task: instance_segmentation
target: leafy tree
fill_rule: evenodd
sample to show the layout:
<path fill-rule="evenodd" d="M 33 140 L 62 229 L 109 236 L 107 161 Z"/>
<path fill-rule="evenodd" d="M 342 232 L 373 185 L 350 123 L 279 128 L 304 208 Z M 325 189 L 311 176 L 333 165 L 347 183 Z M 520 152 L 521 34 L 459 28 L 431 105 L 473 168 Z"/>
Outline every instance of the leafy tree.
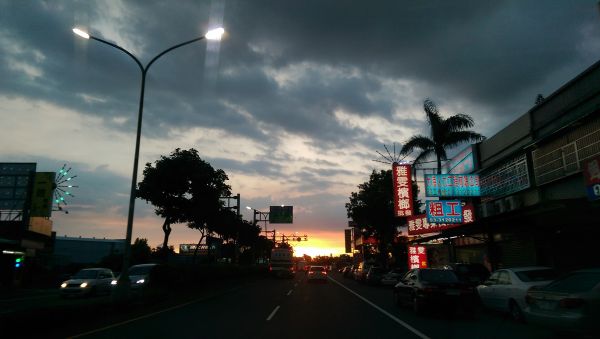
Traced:
<path fill-rule="evenodd" d="M 410 138 L 402 148 L 400 153 L 406 155 L 418 148 L 421 152 L 415 159 L 413 164 L 415 165 L 431 155 L 435 155 L 437 162 L 437 173 L 441 175 L 441 162 L 447 160 L 446 150 L 465 142 L 476 142 L 484 140 L 485 137 L 473 131 L 465 130 L 474 126 L 474 122 L 472 118 L 465 114 L 457 114 L 445 119 L 439 114 L 436 104 L 431 100 L 427 98 L 424 102 L 424 108 L 430 128 L 431 136 L 416 135 Z"/>
<path fill-rule="evenodd" d="M 136 238 L 134 242 L 131 246 L 131 260 L 133 265 L 138 264 L 146 263 L 150 260 L 152 252 L 147 240 L 148 239 L 142 238 Z"/>
<path fill-rule="evenodd" d="M 211 221 L 216 219 L 215 215 L 219 213 L 222 206 L 220 197 L 230 195 L 230 186 L 224 182 L 229 179 L 223 170 L 216 170 L 208 163 L 201 159 L 195 149 L 183 150 L 178 148 L 167 157 L 163 156 L 153 164 L 147 163 L 143 173 L 145 178 L 138 184 L 137 196 L 151 203 L 155 208 L 155 213 L 165 219 L 162 226 L 164 234 L 164 239 L 161 249 L 167 249 L 169 236 L 171 232 L 171 224 L 187 222 L 191 228 L 204 229 Z"/>
<path fill-rule="evenodd" d="M 391 170 L 381 171 L 372 171 L 368 182 L 363 183 L 358 186 L 359 192 L 352 192 L 346 207 L 348 217 L 358 224 L 364 231 L 364 236 L 374 236 L 378 241 L 380 261 L 385 263 L 387 260 L 387 253 L 391 242 L 394 238 L 397 232 L 397 226 L 405 223 L 405 218 L 397 218 L 394 214 L 393 195 L 392 172 Z M 413 182 L 413 205 L 416 211 L 420 209 L 421 202 L 417 199 L 418 195 L 418 186 Z"/>

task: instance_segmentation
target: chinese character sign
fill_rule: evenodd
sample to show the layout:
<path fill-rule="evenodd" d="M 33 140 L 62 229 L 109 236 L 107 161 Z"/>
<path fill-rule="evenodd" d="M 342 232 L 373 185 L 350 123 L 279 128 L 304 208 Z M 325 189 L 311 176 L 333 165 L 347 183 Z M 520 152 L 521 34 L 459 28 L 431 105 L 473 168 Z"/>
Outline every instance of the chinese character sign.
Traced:
<path fill-rule="evenodd" d="M 394 163 L 392 170 L 394 201 L 394 212 L 396 217 L 405 217 L 413 215 L 412 186 L 411 173 L 411 166 L 407 164 L 402 164 Z"/>
<path fill-rule="evenodd" d="M 583 166 L 583 172 L 589 200 L 595 200 L 600 199 L 600 157 L 598 157 L 585 162 Z"/>
<path fill-rule="evenodd" d="M 473 174 L 425 174 L 425 192 L 427 197 L 452 197 L 475 196 L 480 196 L 480 184 L 479 175 Z"/>
<path fill-rule="evenodd" d="M 462 208 L 461 201 L 431 200 L 427 200 L 426 203 L 427 214 L 427 218 L 428 222 L 433 223 L 444 223 L 459 224 L 463 222 Z"/>
<path fill-rule="evenodd" d="M 461 224 L 439 223 L 429 223 L 426 214 L 412 216 L 407 218 L 408 222 L 408 236 L 439 232 L 443 230 L 452 228 L 457 227 L 461 225 L 471 223 L 475 221 L 474 208 L 472 204 L 467 204 L 462 207 L 463 222 Z"/>
<path fill-rule="evenodd" d="M 408 246 L 408 265 L 409 269 L 420 268 L 427 268 L 428 264 L 427 263 L 427 257 L 426 248 L 423 246 Z"/>

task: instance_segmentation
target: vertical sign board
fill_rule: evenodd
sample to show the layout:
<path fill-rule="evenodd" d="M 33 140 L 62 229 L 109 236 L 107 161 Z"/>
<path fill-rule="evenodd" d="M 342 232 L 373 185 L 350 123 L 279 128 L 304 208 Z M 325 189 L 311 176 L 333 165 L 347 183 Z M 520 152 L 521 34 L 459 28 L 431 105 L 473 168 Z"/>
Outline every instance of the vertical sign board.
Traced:
<path fill-rule="evenodd" d="M 55 186 L 55 180 L 56 172 L 36 172 L 34 181 L 31 208 L 31 217 L 50 217 L 52 210 L 52 202 Z"/>
<path fill-rule="evenodd" d="M 412 183 L 411 176 L 411 166 L 407 164 L 402 164 L 394 163 L 392 171 L 394 202 L 394 212 L 396 217 L 405 217 L 413 215 Z"/>
<path fill-rule="evenodd" d="M 344 230 L 345 242 L 345 253 L 352 253 L 351 238 L 351 229 L 346 229 Z"/>
<path fill-rule="evenodd" d="M 408 246 L 408 265 L 409 269 L 422 268 L 427 268 L 428 265 L 427 261 L 426 246 Z"/>
<path fill-rule="evenodd" d="M 270 206 L 269 219 L 269 223 L 293 223 L 293 206 Z"/>
<path fill-rule="evenodd" d="M 455 200 L 427 200 L 426 203 L 427 215 L 427 219 L 429 223 L 440 223 L 459 224 L 463 222 L 462 207 L 461 201 Z"/>
<path fill-rule="evenodd" d="M 598 157 L 585 162 L 583 166 L 583 172 L 585 180 L 586 187 L 587 193 L 589 200 L 596 200 L 600 199 L 600 157 Z"/>

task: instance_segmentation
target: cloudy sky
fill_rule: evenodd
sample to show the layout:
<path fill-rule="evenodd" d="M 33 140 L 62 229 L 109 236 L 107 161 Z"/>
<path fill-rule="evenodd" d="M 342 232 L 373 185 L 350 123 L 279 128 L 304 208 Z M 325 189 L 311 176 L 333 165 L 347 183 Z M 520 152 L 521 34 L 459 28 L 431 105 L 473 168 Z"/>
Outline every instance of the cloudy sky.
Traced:
<path fill-rule="evenodd" d="M 233 193 L 241 193 L 242 205 L 267 211 L 269 205 L 294 205 L 294 225 L 276 225 L 279 232 L 308 234 L 310 240 L 301 246 L 326 249 L 321 254 L 341 252 L 347 219 L 344 203 L 373 170 L 387 169 L 375 151 L 385 152 L 383 145 L 401 144 L 414 134 L 428 133 L 421 103 L 428 97 L 437 103 L 443 116 L 464 112 L 475 118 L 475 130 L 489 137 L 532 107 L 538 92 L 546 96 L 600 59 L 600 16 L 596 0 L 432 1 L 230 0 L 163 1 L 156 0 L 66 1 L 0 0 L 0 162 L 37 162 L 38 171 L 56 171 L 66 162 L 79 185 L 68 205 L 69 214 L 54 213 L 54 230 L 61 236 L 124 238 L 134 149 L 141 74 L 135 63 L 125 54 L 98 41 L 80 39 L 70 31 L 76 25 L 131 52 L 145 64 L 162 51 L 174 45 L 203 35 L 208 29 L 222 25 L 228 31 L 222 42 L 200 41 L 169 53 L 152 65 L 147 76 L 140 158 L 140 177 L 143 165 L 180 148 L 196 148 L 204 159 L 227 172 Z M 133 237 L 147 237 L 153 247 L 162 242 L 161 221 L 144 201 L 137 201 Z M 174 225 L 170 244 L 197 242 L 198 234 L 182 225 Z M 244 208 L 244 218 L 251 220 L 253 215 Z"/>

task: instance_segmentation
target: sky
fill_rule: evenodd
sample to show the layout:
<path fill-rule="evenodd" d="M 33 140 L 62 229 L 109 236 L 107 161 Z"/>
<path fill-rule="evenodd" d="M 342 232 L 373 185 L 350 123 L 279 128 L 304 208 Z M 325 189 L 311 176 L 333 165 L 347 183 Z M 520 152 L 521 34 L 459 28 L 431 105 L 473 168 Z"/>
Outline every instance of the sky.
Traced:
<path fill-rule="evenodd" d="M 144 65 L 167 48 L 203 35 L 209 29 L 222 26 L 227 30 L 221 42 L 202 40 L 167 53 L 147 70 L 138 181 L 145 164 L 177 149 L 195 148 L 203 159 L 226 172 L 234 194 L 240 193 L 243 218 L 253 220 L 248 206 L 266 212 L 271 205 L 294 205 L 294 223 L 266 226 L 284 234 L 307 234 L 308 241 L 295 244 L 297 254 L 325 255 L 342 253 L 348 220 L 344 204 L 373 171 L 389 169 L 377 152 L 385 153 L 384 145 L 398 148 L 414 134 L 429 134 L 422 103 L 427 97 L 435 101 L 443 117 L 461 113 L 469 114 L 476 121 L 473 130 L 489 137 L 532 108 L 537 94 L 549 95 L 600 59 L 600 14 L 596 0 L 419 1 L 265 0 L 164 1 L 152 0 L 68 1 L 0 0 L 0 162 L 36 162 L 38 171 L 58 171 L 65 163 L 75 177 L 74 196 L 67 199 L 69 213 L 53 212 L 52 219 L 58 236 L 125 238 L 141 80 L 141 70 L 127 54 L 97 41 L 81 39 L 72 33 L 72 27 L 80 27 L 95 36 L 117 44 L 136 56 Z M 152 248 L 162 243 L 162 220 L 156 216 L 150 203 L 136 201 L 133 237 L 147 238 Z M 173 226 L 169 244 L 197 243 L 199 233 L 182 224 Z"/>

